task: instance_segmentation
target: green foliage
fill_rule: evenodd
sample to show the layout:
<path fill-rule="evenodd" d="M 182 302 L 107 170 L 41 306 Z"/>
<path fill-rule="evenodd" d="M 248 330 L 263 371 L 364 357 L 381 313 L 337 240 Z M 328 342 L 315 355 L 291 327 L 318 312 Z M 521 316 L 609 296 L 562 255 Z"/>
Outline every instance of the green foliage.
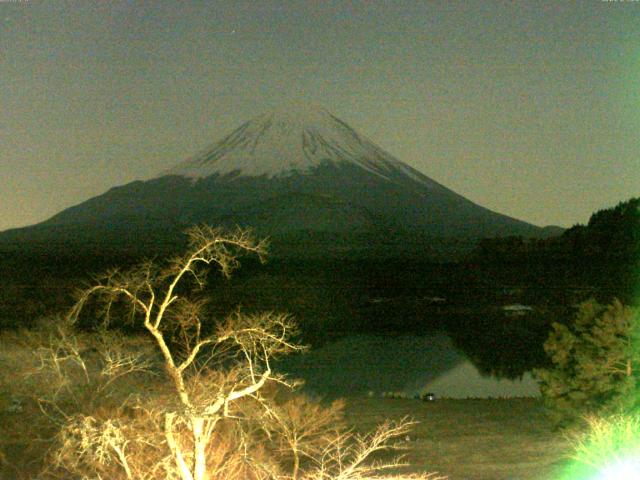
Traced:
<path fill-rule="evenodd" d="M 543 346 L 552 364 L 549 368 L 537 369 L 535 373 L 542 393 L 554 419 L 560 424 L 570 423 L 587 413 L 633 411 L 640 405 L 638 391 L 640 376 L 640 332 L 638 310 L 629 307 L 616 300 L 610 305 L 604 306 L 592 300 L 581 304 L 573 322 L 567 325 L 554 322 L 552 332 Z"/>

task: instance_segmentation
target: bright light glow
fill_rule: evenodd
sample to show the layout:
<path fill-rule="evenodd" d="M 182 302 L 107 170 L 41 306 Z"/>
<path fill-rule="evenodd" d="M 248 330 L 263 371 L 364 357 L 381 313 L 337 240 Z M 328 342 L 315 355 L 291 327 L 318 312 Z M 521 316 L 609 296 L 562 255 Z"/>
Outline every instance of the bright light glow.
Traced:
<path fill-rule="evenodd" d="M 636 415 L 622 414 L 605 417 L 586 417 L 589 424 L 589 431 L 574 440 L 573 462 L 568 465 L 560 480 L 640 480 L 640 416 Z"/>
<path fill-rule="evenodd" d="M 614 463 L 606 466 L 596 478 L 596 480 L 636 480 L 640 478 L 640 458 L 634 458 L 620 459 Z"/>

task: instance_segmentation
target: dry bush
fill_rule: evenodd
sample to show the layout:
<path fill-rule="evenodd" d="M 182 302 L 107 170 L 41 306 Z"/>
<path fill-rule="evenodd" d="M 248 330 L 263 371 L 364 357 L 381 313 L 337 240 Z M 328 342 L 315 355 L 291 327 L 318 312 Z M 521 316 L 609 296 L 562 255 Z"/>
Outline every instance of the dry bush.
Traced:
<path fill-rule="evenodd" d="M 3 332 L 0 338 L 0 360 L 4 367 L 0 376 L 0 390 L 7 401 L 0 403 L 0 452 L 4 451 L 4 464 L 0 470 L 0 476 L 32 478 L 34 472 L 40 471 L 46 462 L 44 452 L 55 445 L 60 431 L 84 415 L 92 415 L 99 411 L 115 412 L 130 400 L 131 393 L 158 376 L 151 368 L 149 342 L 143 339 L 125 338 L 113 332 L 104 332 L 92 335 L 75 332 L 68 322 L 58 318 L 44 318 L 37 329 Z"/>
<path fill-rule="evenodd" d="M 18 468 L 35 472 L 40 468 L 39 461 L 42 456 L 42 445 L 37 445 L 41 437 L 49 437 L 54 434 L 55 430 L 42 431 L 38 420 L 41 416 L 39 409 L 34 403 L 28 402 L 22 394 L 24 386 L 23 381 L 25 372 L 36 365 L 37 361 L 30 351 L 21 344 L 22 337 L 19 332 L 9 331 L 3 331 L 0 335 L 0 399 L 0 478 L 19 478 Z"/>

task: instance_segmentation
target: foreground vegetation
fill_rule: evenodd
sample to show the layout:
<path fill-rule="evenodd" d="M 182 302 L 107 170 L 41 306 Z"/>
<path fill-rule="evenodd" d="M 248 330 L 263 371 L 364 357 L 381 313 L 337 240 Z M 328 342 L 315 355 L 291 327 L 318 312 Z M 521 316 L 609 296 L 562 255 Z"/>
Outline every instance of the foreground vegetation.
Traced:
<path fill-rule="evenodd" d="M 637 456 L 638 422 L 617 417 L 613 423 L 594 417 L 588 430 L 559 431 L 555 429 L 541 401 L 534 399 L 496 399 L 440 400 L 425 402 L 417 400 L 357 397 L 344 399 L 333 407 L 343 411 L 335 420 L 354 428 L 353 433 L 366 434 L 389 418 L 402 418 L 409 415 L 418 423 L 398 439 L 400 450 L 405 456 L 406 466 L 400 466 L 385 473 L 405 477 L 425 471 L 436 472 L 451 479 L 490 480 L 565 480 L 590 479 L 613 459 L 622 458 L 629 452 Z M 33 383 L 25 387 L 31 393 L 27 396 L 18 396 L 21 390 L 15 381 L 20 372 L 39 367 L 41 361 L 33 356 L 34 350 L 24 346 L 30 341 L 40 340 L 4 334 L 0 345 L 3 365 L 9 367 L 4 371 L 0 396 L 0 420 L 4 461 L 0 470 L 0 478 L 34 479 L 45 460 L 49 460 L 57 427 L 46 419 L 32 398 L 37 391 Z M 156 374 L 143 379 L 149 392 L 163 389 L 165 380 Z M 131 346 L 140 351 L 146 342 L 130 338 Z M 139 380 L 127 379 L 128 388 L 139 390 Z M 604 478 L 635 479 L 633 471 L 630 476 L 621 475 Z M 378 460 L 389 460 L 394 453 L 382 453 Z M 332 409 L 331 404 L 323 403 L 322 407 Z M 315 414 L 322 410 L 316 403 Z"/>
<path fill-rule="evenodd" d="M 580 304 L 576 317 L 567 325 L 554 322 L 552 332 L 543 347 L 550 357 L 550 366 L 534 371 L 543 396 L 553 418 L 558 425 L 569 425 L 587 416 L 607 416 L 626 413 L 637 414 L 640 410 L 640 374 L 638 370 L 640 363 L 640 310 L 626 306 L 617 300 L 607 307 L 591 300 Z"/>
<path fill-rule="evenodd" d="M 295 394 L 296 382 L 275 373 L 270 364 L 276 357 L 304 348 L 295 342 L 296 324 L 287 314 L 267 313 L 247 315 L 238 310 L 221 320 L 213 322 L 206 308 L 207 298 L 194 296 L 204 285 L 208 268 L 216 266 L 226 277 L 239 266 L 238 257 L 244 253 L 264 254 L 264 244 L 256 241 L 245 230 L 227 234 L 206 226 L 191 228 L 188 251 L 160 266 L 148 261 L 126 271 L 112 270 L 80 293 L 77 302 L 65 319 L 48 319 L 37 332 L 20 331 L 4 341 L 2 359 L 6 369 L 0 383 L 6 416 L 1 439 L 3 470 L 12 477 L 77 478 L 205 480 L 215 479 L 278 480 L 362 480 L 401 465 L 399 457 L 370 459 L 393 448 L 392 441 L 408 433 L 413 422 L 406 418 L 384 422 L 368 434 L 355 434 L 344 425 L 339 401 L 327 406 Z M 139 324 L 146 336 L 127 339 L 109 327 Z M 77 330 L 85 314 L 94 331 Z M 410 478 L 434 478 L 425 473 Z"/>
<path fill-rule="evenodd" d="M 407 466 L 385 472 L 390 475 L 406 475 L 427 471 L 454 479 L 503 480 L 509 479 L 556 480 L 553 474 L 562 469 L 570 452 L 570 444 L 562 432 L 554 431 L 540 402 L 532 399 L 478 400 L 438 400 L 434 402 L 376 398 L 347 398 L 339 415 L 341 404 L 318 404 L 309 400 L 295 399 L 283 390 L 276 395 L 279 404 L 299 421 L 302 407 L 311 416 L 330 409 L 333 426 L 355 427 L 355 433 L 366 434 L 390 418 L 401 419 L 408 415 L 419 423 L 398 437 Z M 33 347 L 50 337 L 43 333 L 36 338 L 5 334 L 1 347 L 3 365 L 7 366 L 2 379 L 2 393 L 0 397 L 0 423 L 2 427 L 2 447 L 6 460 L 0 478 L 32 478 L 39 472 L 43 462 L 50 460 L 59 445 L 58 426 L 43 415 L 34 397 L 50 392 L 53 385 L 36 376 L 21 388 L 17 380 L 21 372 L 36 371 L 41 367 L 41 359 L 33 353 L 45 353 Z M 166 387 L 166 379 L 156 365 L 150 365 L 150 375 L 122 377 L 117 389 L 106 398 L 97 392 L 105 392 L 98 382 L 93 384 L 90 389 L 78 388 L 78 392 L 86 391 L 90 398 L 84 399 L 85 405 L 97 402 L 93 410 L 97 419 L 115 418 L 132 423 L 134 429 L 154 421 L 144 410 L 158 404 L 154 401 Z M 140 408 L 118 410 L 108 405 L 118 405 L 118 390 L 125 398 L 130 391 L 147 392 L 137 400 Z M 151 352 L 149 343 L 141 338 L 128 338 L 127 343 L 132 347 L 128 351 Z M 161 431 L 145 439 L 163 444 Z M 221 457 L 228 453 L 227 441 L 218 443 Z M 382 453 L 378 460 L 389 461 L 395 456 L 392 452 Z M 89 340 L 80 338 L 78 348 L 84 348 Z M 231 428 L 228 422 L 223 429 Z"/>

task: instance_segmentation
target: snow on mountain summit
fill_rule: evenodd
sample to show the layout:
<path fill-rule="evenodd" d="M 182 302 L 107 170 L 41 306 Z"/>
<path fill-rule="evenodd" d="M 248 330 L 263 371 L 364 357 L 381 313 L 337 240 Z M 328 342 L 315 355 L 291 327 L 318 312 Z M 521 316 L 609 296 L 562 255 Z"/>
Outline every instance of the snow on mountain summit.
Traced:
<path fill-rule="evenodd" d="M 265 176 L 269 178 L 287 176 L 296 173 L 305 174 L 326 162 L 339 164 L 345 162 L 354 164 L 385 179 L 390 170 L 399 170 L 420 181 L 427 180 L 414 170 L 359 134 L 344 122 L 321 107 L 311 104 L 287 104 L 273 111 L 262 114 L 245 123 L 221 140 L 209 146 L 199 153 L 165 172 L 164 175 L 177 175 L 195 179 L 218 175 L 238 174 L 244 176 Z"/>

